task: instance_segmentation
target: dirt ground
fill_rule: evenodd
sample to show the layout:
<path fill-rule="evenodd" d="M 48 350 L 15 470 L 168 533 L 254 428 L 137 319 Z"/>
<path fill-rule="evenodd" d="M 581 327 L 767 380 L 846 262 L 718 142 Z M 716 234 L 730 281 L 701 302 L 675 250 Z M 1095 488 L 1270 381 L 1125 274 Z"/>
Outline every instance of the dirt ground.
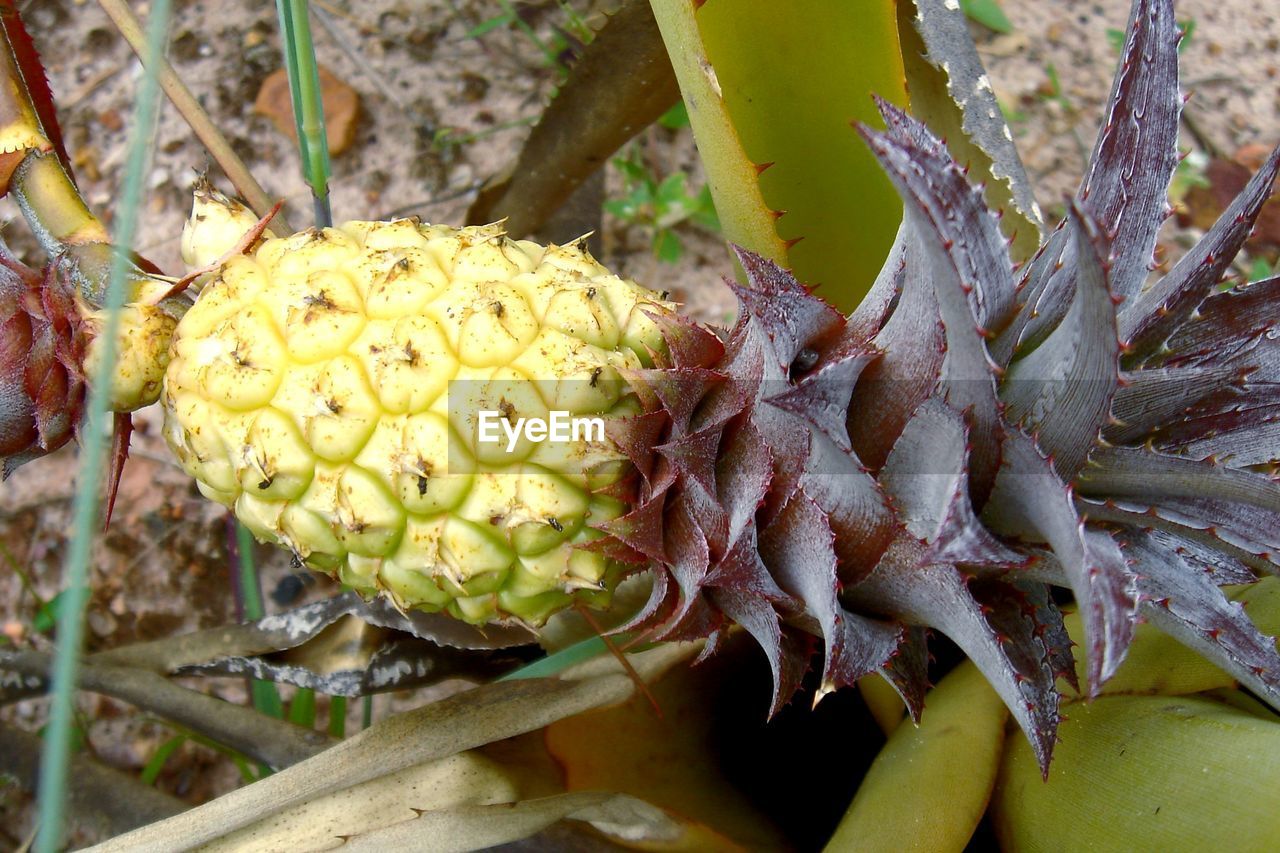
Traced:
<path fill-rule="evenodd" d="M 557 83 L 558 73 L 537 42 L 512 23 L 485 28 L 505 10 L 498 0 L 315 0 L 315 39 L 321 63 L 359 94 L 361 114 L 350 149 L 334 158 L 332 205 L 337 220 L 416 214 L 432 222 L 461 222 L 478 186 L 512 162 L 524 136 Z M 227 573 L 225 513 L 198 496 L 160 441 L 156 411 L 137 416 L 139 428 L 111 527 L 95 546 L 88 643 L 93 650 L 218 624 L 236 617 Z M 1077 185 L 1118 55 L 1107 30 L 1123 28 L 1129 5 L 1125 0 L 1004 0 L 1014 31 L 1005 35 L 974 28 L 982 53 L 1044 208 L 1050 212 Z M 310 204 L 291 142 L 252 107 L 263 80 L 281 65 L 274 4 L 268 0 L 178 1 L 170 50 L 176 68 L 272 196 L 285 198 L 294 225 L 309 225 Z M 1178 18 L 1195 24 L 1183 57 L 1184 89 L 1192 93 L 1183 140 L 1195 166 L 1205 156 L 1229 160 L 1247 146 L 1280 142 L 1280 12 L 1249 0 L 1181 0 Z M 118 190 L 139 65 L 98 6 L 86 0 L 35 0 L 20 5 L 48 65 L 71 155 L 90 206 L 107 215 Z M 75 476 L 75 449 L 70 448 L 21 470 L 0 487 L 0 625 L 8 643 L 49 649 L 51 640 L 35 628 L 40 602 L 57 594 Z M 705 319 L 723 319 L 732 307 L 719 280 L 730 266 L 719 237 L 689 224 L 676 228 L 685 252 L 675 265 L 655 258 L 646 227 L 604 217 L 602 261 L 624 274 L 674 293 Z M 165 270 L 179 270 L 178 241 L 194 175 L 211 164 L 173 107 L 164 106 L 148 180 L 138 250 Z M 172 732 L 114 700 L 86 695 L 81 702 L 88 748 L 107 763 L 136 772 Z M 208 749 L 187 744 L 169 761 L 158 785 L 193 803 L 236 785 L 235 769 Z M 639 155 L 658 178 L 683 170 L 695 190 L 703 184 L 689 130 L 654 126 L 639 136 Z M 522 19 L 554 53 L 558 34 L 574 31 L 567 9 L 597 25 L 610 2 L 543 0 L 519 5 Z M 299 582 L 283 553 L 259 552 L 269 610 L 326 589 L 327 580 Z M 0 850 L 21 845 L 31 828 L 27 796 L 0 781 Z M 31 700 L 2 710 L 3 720 L 34 730 L 43 722 L 43 703 Z M 4 238 L 19 249 L 32 246 L 16 207 L 0 202 Z M 1173 220 L 1163 241 L 1173 257 L 1189 233 Z M 609 198 L 623 193 L 622 175 L 611 166 L 604 184 Z M 244 696 L 238 682 L 212 688 L 229 699 Z"/>

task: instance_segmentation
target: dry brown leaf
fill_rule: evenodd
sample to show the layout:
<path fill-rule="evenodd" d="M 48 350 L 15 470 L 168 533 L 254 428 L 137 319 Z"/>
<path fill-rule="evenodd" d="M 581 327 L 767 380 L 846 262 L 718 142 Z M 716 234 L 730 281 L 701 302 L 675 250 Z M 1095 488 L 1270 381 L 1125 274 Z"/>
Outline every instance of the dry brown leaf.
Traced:
<path fill-rule="evenodd" d="M 520 237 L 538 228 L 563 202 L 622 145 L 654 121 L 679 98 L 678 87 L 648 1 L 631 0 L 620 7 L 591 42 L 530 134 L 510 174 L 484 188 L 468 213 L 468 222 L 478 224 L 505 219 L 508 233 Z"/>
<path fill-rule="evenodd" d="M 354 140 L 360 109 L 359 95 L 355 90 L 324 67 L 319 66 L 319 76 L 329 152 L 335 156 L 348 149 Z M 279 69 L 267 77 L 260 88 L 254 104 L 254 112 L 267 117 L 280 132 L 296 142 L 297 135 L 286 69 Z"/>
<path fill-rule="evenodd" d="M 1179 224 L 1207 230 L 1240 192 L 1271 151 L 1264 146 L 1251 143 L 1242 147 L 1229 159 L 1212 159 L 1203 173 L 1209 186 L 1196 185 L 1189 189 L 1178 212 Z M 1246 246 L 1251 252 L 1273 252 L 1280 248 L 1280 190 L 1276 190 L 1264 205 Z"/>

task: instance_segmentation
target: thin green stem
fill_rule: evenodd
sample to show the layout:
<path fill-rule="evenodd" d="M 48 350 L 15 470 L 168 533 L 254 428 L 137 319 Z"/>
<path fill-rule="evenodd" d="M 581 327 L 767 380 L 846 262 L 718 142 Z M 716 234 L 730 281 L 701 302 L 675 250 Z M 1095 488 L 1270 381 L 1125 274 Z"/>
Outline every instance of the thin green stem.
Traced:
<path fill-rule="evenodd" d="M 328 193 L 328 184 L 331 171 L 318 66 L 315 57 L 309 18 L 309 3 L 305 0 L 276 0 L 284 47 L 285 59 L 304 175 L 312 190 L 317 227 L 326 227 L 332 224 Z"/>
<path fill-rule="evenodd" d="M 235 535 L 235 552 L 236 587 L 240 596 L 241 618 L 245 621 L 255 621 L 265 617 L 265 609 L 262 598 L 260 580 L 253 553 L 254 541 L 251 533 L 240 521 L 234 521 Z M 249 685 L 253 707 L 260 712 L 279 720 L 284 717 L 284 706 L 276 685 L 271 682 L 250 678 Z"/>
<path fill-rule="evenodd" d="M 64 565 L 65 596 L 59 601 L 57 647 L 52 678 L 53 689 L 46 732 L 39 788 L 40 824 L 35 846 L 37 853 L 52 853 L 62 847 L 75 696 L 84 629 L 84 612 L 89 597 L 88 568 L 91 547 L 99 522 L 99 479 L 104 457 L 104 431 L 108 418 L 107 403 L 116 356 L 119 317 L 131 264 L 126 251 L 116 251 L 113 257 L 104 307 L 108 313 L 102 334 L 103 356 L 93 379 L 86 408 L 77 487 L 73 509 L 74 532 Z M 133 115 L 113 244 L 123 250 L 134 244 L 145 170 L 153 137 L 160 90 L 153 62 L 148 62 Z M 163 55 L 171 5 L 170 0 L 154 0 L 147 25 L 147 55 L 154 58 Z"/>
<path fill-rule="evenodd" d="M 314 690 L 307 688 L 298 688 L 289 704 L 288 721 L 304 728 L 314 728 L 316 715 L 316 703 Z"/>
<path fill-rule="evenodd" d="M 496 681 L 507 681 L 524 679 L 552 677 L 577 664 L 608 652 L 608 646 L 601 636 L 593 636 L 503 675 Z"/>
<path fill-rule="evenodd" d="M 329 704 L 327 730 L 332 737 L 340 739 L 345 737 L 347 707 L 347 698 L 343 696 L 331 696 Z"/>
<path fill-rule="evenodd" d="M 257 621 L 265 616 L 265 610 L 253 552 L 254 542 L 251 532 L 241 523 L 237 522 L 235 528 L 237 558 L 242 600 L 242 618 L 246 621 Z"/>

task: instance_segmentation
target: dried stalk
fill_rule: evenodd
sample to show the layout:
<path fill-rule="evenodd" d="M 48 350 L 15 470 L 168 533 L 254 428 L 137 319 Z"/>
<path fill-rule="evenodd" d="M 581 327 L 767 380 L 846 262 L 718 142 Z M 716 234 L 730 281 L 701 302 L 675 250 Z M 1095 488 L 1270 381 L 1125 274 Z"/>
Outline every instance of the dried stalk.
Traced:
<path fill-rule="evenodd" d="M 266 717 L 251 709 L 184 688 L 155 673 L 129 667 L 99 665 L 88 659 L 82 663 L 79 688 L 113 697 L 153 712 L 164 718 L 196 731 L 259 762 L 277 769 L 295 764 L 320 752 L 335 743 L 327 734 Z M 42 652 L 22 651 L 0 657 L 2 668 L 32 681 L 31 687 L 47 680 L 52 656 Z"/>
<path fill-rule="evenodd" d="M 72 812 L 80 822 L 94 825 L 107 835 L 116 835 L 179 814 L 188 808 L 187 804 L 152 787 L 143 784 L 134 777 L 81 755 L 76 755 L 71 758 L 69 801 Z M 34 791 L 38 781 L 42 740 L 38 736 L 0 723 L 0 775 L 12 776 L 19 786 L 28 791 Z"/>
<path fill-rule="evenodd" d="M 227 140 L 166 59 L 160 58 L 157 64 L 158 79 L 162 90 L 247 203 L 260 217 L 266 215 L 274 203 L 231 147 Z M 100 5 L 135 52 L 141 59 L 145 51 L 145 38 L 140 22 L 124 0 L 99 0 Z M 275 217 L 275 222 L 287 233 L 293 231 L 282 212 Z"/>

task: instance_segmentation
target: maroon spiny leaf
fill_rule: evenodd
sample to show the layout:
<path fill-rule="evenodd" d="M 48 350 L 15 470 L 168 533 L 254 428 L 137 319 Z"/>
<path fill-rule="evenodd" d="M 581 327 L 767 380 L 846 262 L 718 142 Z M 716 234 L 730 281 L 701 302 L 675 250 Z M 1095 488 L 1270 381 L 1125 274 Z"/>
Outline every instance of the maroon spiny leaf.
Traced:
<path fill-rule="evenodd" d="M 1058 474 L 1069 481 L 1080 469 L 1109 417 L 1112 399 L 1118 384 L 1119 344 L 1108 260 L 1110 245 L 1084 212 L 1074 210 L 1067 227 L 1074 239 L 1078 264 L 1075 290 L 1070 309 L 1062 322 L 1036 350 L 1011 364 L 1000 392 L 1008 406 L 1007 417 L 1035 436 L 1038 445 L 1052 457 Z"/>
<path fill-rule="evenodd" d="M 927 164 L 924 175 L 930 183 L 936 213 L 962 223 L 963 227 L 955 229 L 941 229 L 945 239 L 953 241 L 949 250 L 956 258 L 962 281 L 969 285 L 970 307 L 979 327 L 991 335 L 1003 328 L 1010 320 L 1015 304 L 1015 290 L 1010 257 L 996 218 L 991 214 L 980 192 L 969 184 L 963 172 L 951 158 L 945 146 L 920 122 L 886 101 L 877 99 L 878 106 L 889 127 L 900 132 L 897 139 L 908 142 L 919 164 Z"/>
<path fill-rule="evenodd" d="M 982 519 L 999 533 L 1047 542 L 1063 568 L 1080 605 L 1087 637 L 1088 689 L 1092 695 L 1117 670 L 1132 638 L 1137 606 L 1135 580 L 1116 544 L 1104 533 L 1087 530 L 1074 508 L 1071 492 L 1028 437 L 1012 432 L 1005 441 L 1005 458 Z"/>
<path fill-rule="evenodd" d="M 836 553 L 833 544 L 834 534 L 823 511 L 802 491 L 793 496 L 777 519 L 760 536 L 761 556 L 782 589 L 800 603 L 803 618 L 813 624 L 800 626 L 820 637 L 825 645 L 824 689 L 834 689 L 851 685 L 859 678 L 881 668 L 897 650 L 903 629 L 847 611 L 839 604 Z"/>
<path fill-rule="evenodd" d="M 983 604 L 972 595 L 968 578 L 949 565 L 923 563 L 923 546 L 904 538 L 893 544 L 878 567 L 865 581 L 847 590 L 845 594 L 862 608 L 882 608 L 883 613 L 915 624 L 929 625 L 943 632 L 962 648 L 989 680 L 1027 736 L 1042 768 L 1047 769 L 1058 724 L 1057 697 L 1047 651 L 1031 624 L 1035 608 L 1024 614 L 1009 612 L 994 586 L 980 586 L 980 591 L 996 600 L 991 605 Z"/>
<path fill-rule="evenodd" d="M 1242 247 L 1271 191 L 1280 167 L 1280 146 L 1278 146 L 1236 199 L 1228 206 L 1201 240 L 1181 258 L 1163 279 L 1132 302 L 1121 315 L 1121 334 L 1130 348 L 1129 360 L 1132 364 L 1156 354 L 1157 349 L 1192 313 L 1210 294 Z"/>
<path fill-rule="evenodd" d="M 992 360 L 984 342 L 985 333 L 974 312 L 974 305 L 984 301 L 996 306 L 1003 300 L 994 296 L 1002 288 L 992 283 L 989 299 L 979 300 L 974 294 L 979 285 L 974 277 L 973 264 L 985 259 L 975 251 L 972 255 L 969 247 L 986 245 L 977 235 L 983 232 L 982 222 L 952 218 L 959 202 L 945 195 L 955 164 L 942 167 L 913 144 L 860 127 L 860 131 L 906 203 L 905 221 L 913 224 L 931 273 L 939 312 L 943 322 L 947 350 L 941 378 L 945 400 L 972 419 L 970 437 L 973 447 L 971 465 L 974 492 L 980 502 L 985 496 L 999 461 L 1001 426 L 996 384 L 999 369 Z M 1007 251 L 1004 255 L 1006 275 L 1010 266 Z"/>
<path fill-rule="evenodd" d="M 68 175 L 74 178 L 70 160 L 65 149 L 57 116 L 52 92 L 42 63 L 33 41 L 26 29 L 15 0 L 0 0 L 0 25 L 3 29 L 3 36 L 8 42 L 18 66 L 18 70 L 45 136 L 52 145 L 55 153 Z"/>
<path fill-rule="evenodd" d="M 1087 174 L 1078 196 L 1080 205 L 1108 236 L 1113 250 L 1110 262 L 1110 284 L 1120 301 L 1132 299 L 1144 285 L 1153 259 L 1156 232 L 1168 213 L 1167 191 L 1179 158 L 1176 142 L 1182 99 L 1178 91 L 1178 42 L 1181 36 L 1175 18 L 1172 0 L 1135 0 L 1115 82 L 1102 128 L 1096 142 Z"/>
<path fill-rule="evenodd" d="M 803 348 L 818 344 L 843 326 L 843 316 L 827 303 L 813 296 L 789 273 L 770 260 L 736 248 L 736 255 L 746 273 L 750 287 L 742 287 L 730 280 L 726 281 L 742 303 L 753 322 L 758 324 L 769 340 L 774 357 L 784 376 Z"/>
<path fill-rule="evenodd" d="M 873 344 L 883 355 L 864 370 L 850 402 L 848 426 L 851 443 L 859 458 L 873 470 L 882 466 L 894 442 L 917 406 L 935 392 L 946 352 L 945 337 L 925 253 L 920 246 L 914 222 L 906 221 L 901 229 L 908 241 L 901 262 L 901 296 L 884 325 L 875 336 Z"/>
<path fill-rule="evenodd" d="M 1275 638 L 1264 635 L 1253 625 L 1239 603 L 1228 600 L 1218 588 L 1218 582 L 1211 572 L 1199 568 L 1151 534 L 1135 531 L 1126 535 L 1129 547 L 1125 550 L 1134 558 L 1143 600 L 1142 613 L 1150 622 L 1220 666 L 1272 704 L 1280 704 L 1280 656 L 1277 652 Z"/>
<path fill-rule="evenodd" d="M 1212 397 L 1219 397 L 1225 393 L 1242 390 L 1247 371 L 1231 366 L 1208 366 L 1202 367 L 1147 368 L 1121 374 L 1119 386 L 1112 402 L 1112 422 L 1103 425 L 1103 439 L 1111 443 L 1126 443 L 1139 442 L 1158 428 L 1187 416 L 1199 404 Z"/>

